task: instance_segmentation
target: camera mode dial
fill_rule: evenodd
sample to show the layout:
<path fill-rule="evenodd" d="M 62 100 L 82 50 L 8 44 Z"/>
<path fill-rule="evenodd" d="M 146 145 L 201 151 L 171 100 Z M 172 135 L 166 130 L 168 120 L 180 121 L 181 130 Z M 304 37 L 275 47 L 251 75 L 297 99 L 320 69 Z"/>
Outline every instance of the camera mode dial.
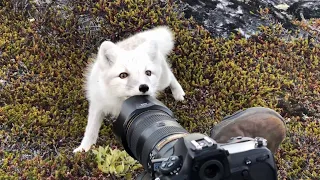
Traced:
<path fill-rule="evenodd" d="M 162 162 L 159 168 L 159 169 L 162 174 L 169 175 L 173 175 L 178 173 L 181 168 L 181 159 L 177 156 L 170 156 L 170 157 L 163 161 Z"/>

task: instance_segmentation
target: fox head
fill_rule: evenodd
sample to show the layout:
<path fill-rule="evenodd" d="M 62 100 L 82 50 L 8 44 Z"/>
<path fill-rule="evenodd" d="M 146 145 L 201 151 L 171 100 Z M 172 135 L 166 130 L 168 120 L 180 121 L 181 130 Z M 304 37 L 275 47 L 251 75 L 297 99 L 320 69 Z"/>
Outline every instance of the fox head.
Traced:
<path fill-rule="evenodd" d="M 125 99 L 131 96 L 138 95 L 149 95 L 154 96 L 157 92 L 158 83 L 161 75 L 162 70 L 161 61 L 162 60 L 158 60 L 163 57 L 159 55 L 158 47 L 156 43 L 151 41 L 147 41 L 141 44 L 133 50 L 126 50 L 122 48 L 110 41 L 104 41 L 100 46 L 98 54 L 98 60 L 100 61 L 102 74 L 102 82 L 105 88 L 107 88 L 109 93 L 116 97 Z"/>

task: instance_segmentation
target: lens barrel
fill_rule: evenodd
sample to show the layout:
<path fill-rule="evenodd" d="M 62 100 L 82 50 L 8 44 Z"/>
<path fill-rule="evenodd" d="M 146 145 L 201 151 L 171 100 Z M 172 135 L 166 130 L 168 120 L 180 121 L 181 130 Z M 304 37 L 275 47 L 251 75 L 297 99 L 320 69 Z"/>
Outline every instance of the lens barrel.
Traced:
<path fill-rule="evenodd" d="M 176 120 L 173 116 L 173 113 L 164 105 L 159 101 L 149 96 L 134 96 L 127 99 L 123 104 L 122 109 L 118 118 L 113 125 L 113 130 L 117 137 L 121 140 L 124 147 L 127 152 L 133 157 L 137 160 L 146 168 L 148 163 L 150 153 L 154 148 L 160 141 L 168 136 L 175 134 L 188 133 Z"/>

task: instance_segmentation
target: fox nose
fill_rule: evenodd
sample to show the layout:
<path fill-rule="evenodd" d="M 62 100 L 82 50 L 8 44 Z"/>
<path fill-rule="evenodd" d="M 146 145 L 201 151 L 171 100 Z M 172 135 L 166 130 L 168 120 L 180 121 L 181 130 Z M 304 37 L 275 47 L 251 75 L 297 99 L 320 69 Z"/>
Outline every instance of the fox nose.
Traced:
<path fill-rule="evenodd" d="M 148 85 L 144 84 L 141 84 L 139 87 L 139 91 L 144 93 L 148 91 L 149 89 Z"/>

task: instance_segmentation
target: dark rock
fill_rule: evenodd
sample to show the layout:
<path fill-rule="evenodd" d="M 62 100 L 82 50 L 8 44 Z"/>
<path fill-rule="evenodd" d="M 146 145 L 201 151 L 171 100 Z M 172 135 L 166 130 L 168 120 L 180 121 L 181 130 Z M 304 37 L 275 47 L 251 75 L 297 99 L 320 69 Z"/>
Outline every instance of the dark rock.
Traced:
<path fill-rule="evenodd" d="M 320 1 L 307 1 L 303 2 L 298 2 L 294 3 L 289 7 L 287 11 L 288 13 L 293 15 L 296 18 L 300 20 L 314 18 L 320 18 Z"/>
<path fill-rule="evenodd" d="M 301 118 L 306 115 L 311 115 L 307 107 L 302 103 L 296 100 L 291 98 L 287 100 L 283 98 L 281 98 L 278 100 L 278 104 L 277 106 L 278 108 L 282 108 L 286 114 L 286 115 L 295 116 L 300 116 Z"/>
<path fill-rule="evenodd" d="M 291 23 L 292 18 L 296 17 L 300 17 L 302 11 L 303 16 L 307 19 L 319 16 L 320 1 L 308 1 L 286 0 L 180 0 L 178 2 L 180 9 L 185 13 L 185 17 L 189 18 L 192 16 L 198 23 L 202 25 L 214 36 L 220 36 L 225 37 L 229 36 L 232 32 L 236 32 L 240 31 L 244 36 L 249 36 L 258 31 L 258 27 L 262 25 L 268 25 L 272 22 L 278 22 L 282 24 L 284 28 L 292 30 L 296 29 L 297 27 Z M 268 18 L 263 19 L 259 12 L 261 8 L 269 8 L 269 13 Z M 278 7 L 282 4 L 283 8 Z M 289 7 L 286 11 L 286 6 Z"/>

